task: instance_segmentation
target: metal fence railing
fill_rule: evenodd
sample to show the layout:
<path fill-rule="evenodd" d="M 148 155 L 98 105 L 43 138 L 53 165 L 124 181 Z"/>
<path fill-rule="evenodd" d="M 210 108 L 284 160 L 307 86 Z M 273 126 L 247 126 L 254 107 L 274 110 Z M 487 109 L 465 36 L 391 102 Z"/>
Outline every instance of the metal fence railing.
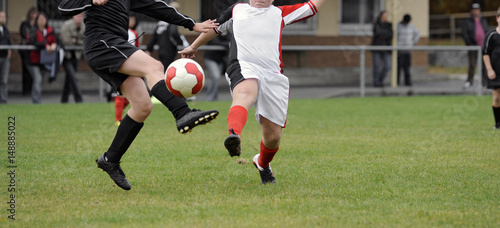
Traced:
<path fill-rule="evenodd" d="M 417 46 L 409 47 L 387 46 L 368 46 L 364 45 L 358 46 L 335 46 L 333 45 L 327 46 L 316 45 L 310 46 L 290 45 L 281 46 L 283 51 L 355 51 L 359 52 L 360 58 L 359 66 L 360 70 L 359 77 L 360 97 L 365 97 L 366 85 L 366 51 L 397 51 L 401 50 L 412 51 L 478 51 L 477 60 L 477 64 L 476 75 L 482 75 L 482 50 L 480 46 Z M 0 50 L 10 49 L 15 50 L 34 50 L 35 46 L 25 45 L 0 45 Z M 482 96 L 481 76 L 476 76 L 475 90 L 478 96 Z M 222 46 L 203 46 L 198 50 L 223 50 L 226 48 Z M 82 50 L 82 46 L 67 46 L 65 50 Z M 99 90 L 102 94 L 105 87 L 103 82 L 101 81 Z"/>

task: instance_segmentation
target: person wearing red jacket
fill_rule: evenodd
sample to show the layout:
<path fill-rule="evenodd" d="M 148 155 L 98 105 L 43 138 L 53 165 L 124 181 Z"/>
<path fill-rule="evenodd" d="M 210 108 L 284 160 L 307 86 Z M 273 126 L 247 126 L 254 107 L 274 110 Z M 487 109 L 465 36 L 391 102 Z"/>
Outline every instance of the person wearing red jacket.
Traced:
<path fill-rule="evenodd" d="M 30 61 L 28 65 L 28 69 L 29 67 L 33 73 L 32 98 L 33 103 L 41 103 L 42 83 L 42 71 L 43 67 L 40 63 L 42 50 L 44 50 L 49 54 L 54 53 L 57 47 L 56 39 L 53 28 L 47 24 L 47 17 L 45 13 L 39 11 L 36 21 L 36 32 L 28 34 L 28 44 L 36 46 L 37 50 L 31 51 L 30 56 Z"/>

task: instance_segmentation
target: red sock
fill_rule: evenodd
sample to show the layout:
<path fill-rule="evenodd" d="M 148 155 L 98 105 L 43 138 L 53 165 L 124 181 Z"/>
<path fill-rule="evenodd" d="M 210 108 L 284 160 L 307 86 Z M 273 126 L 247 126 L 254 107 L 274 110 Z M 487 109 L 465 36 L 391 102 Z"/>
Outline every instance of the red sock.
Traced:
<path fill-rule="evenodd" d="M 260 167 L 265 168 L 269 167 L 269 163 L 273 160 L 274 155 L 278 152 L 279 148 L 279 147 L 275 149 L 269 149 L 264 145 L 262 140 L 261 139 L 260 150 L 260 155 L 258 161 Z"/>
<path fill-rule="evenodd" d="M 116 121 L 122 121 L 123 111 L 129 103 L 127 99 L 124 97 L 118 96 L 116 97 L 115 98 L 115 115 Z"/>
<path fill-rule="evenodd" d="M 241 133 L 246 123 L 248 115 L 248 112 L 244 107 L 240 106 L 233 106 L 229 111 L 227 119 L 228 123 L 228 128 L 229 130 L 233 129 L 234 133 L 241 135 Z"/>

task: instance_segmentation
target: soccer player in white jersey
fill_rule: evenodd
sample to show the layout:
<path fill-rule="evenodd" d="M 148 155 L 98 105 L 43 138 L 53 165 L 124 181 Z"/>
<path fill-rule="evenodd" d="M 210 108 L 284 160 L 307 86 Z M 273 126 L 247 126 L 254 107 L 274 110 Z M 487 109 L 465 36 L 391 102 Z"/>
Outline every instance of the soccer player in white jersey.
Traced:
<path fill-rule="evenodd" d="M 228 123 L 229 135 L 223 143 L 231 156 L 239 156 L 241 152 L 241 133 L 246 123 L 249 109 L 254 105 L 256 119 L 260 123 L 263 135 L 260 145 L 260 153 L 254 156 L 253 163 L 260 173 L 262 184 L 275 183 L 275 178 L 271 169 L 270 164 L 279 148 L 283 128 L 286 124 L 289 95 L 289 82 L 287 77 L 283 75 L 283 69 L 281 47 L 281 35 L 284 27 L 295 22 L 314 16 L 325 0 L 310 0 L 309 2 L 283 6 L 272 6 L 273 0 L 250 0 L 250 4 L 244 3 L 235 4 L 221 14 L 217 20 L 220 24 L 218 28 L 200 35 L 191 45 L 179 53 L 184 57 L 193 58 L 199 47 L 223 32 L 229 31 L 233 32 L 233 39 L 231 43 L 226 76 L 232 92 L 233 101 L 228 116 Z"/>

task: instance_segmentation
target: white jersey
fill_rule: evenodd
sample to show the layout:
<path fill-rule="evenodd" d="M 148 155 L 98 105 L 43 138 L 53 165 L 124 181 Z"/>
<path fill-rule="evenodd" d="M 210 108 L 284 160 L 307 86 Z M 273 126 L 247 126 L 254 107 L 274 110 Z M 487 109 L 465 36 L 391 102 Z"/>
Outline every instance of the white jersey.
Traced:
<path fill-rule="evenodd" d="M 269 71 L 282 73 L 281 37 L 283 28 L 288 25 L 298 21 L 303 20 L 315 15 L 317 11 L 313 3 L 309 2 L 300 4 L 265 8 L 256 8 L 244 3 L 236 4 L 226 11 L 218 18 L 217 22 L 221 23 L 217 32 L 233 31 L 234 41 L 231 47 L 230 54 L 230 61 L 247 62 L 258 66 L 264 68 Z"/>
<path fill-rule="evenodd" d="M 233 36 L 230 46 L 228 61 L 228 66 L 226 77 L 230 85 L 232 91 L 237 84 L 246 79 L 257 79 L 259 86 L 257 99 L 254 105 L 256 113 L 255 114 L 256 119 L 260 122 L 261 115 L 279 126 L 285 127 L 286 123 L 289 95 L 289 83 L 288 78 L 283 75 L 283 70 L 281 44 L 281 38 L 284 27 L 295 22 L 306 19 L 316 14 L 317 10 L 312 2 L 307 2 L 294 5 L 280 6 L 279 7 L 273 6 L 266 8 L 256 8 L 244 3 L 236 4 L 231 7 L 216 20 L 221 24 L 216 30 L 217 33 L 228 32 L 232 32 Z"/>

